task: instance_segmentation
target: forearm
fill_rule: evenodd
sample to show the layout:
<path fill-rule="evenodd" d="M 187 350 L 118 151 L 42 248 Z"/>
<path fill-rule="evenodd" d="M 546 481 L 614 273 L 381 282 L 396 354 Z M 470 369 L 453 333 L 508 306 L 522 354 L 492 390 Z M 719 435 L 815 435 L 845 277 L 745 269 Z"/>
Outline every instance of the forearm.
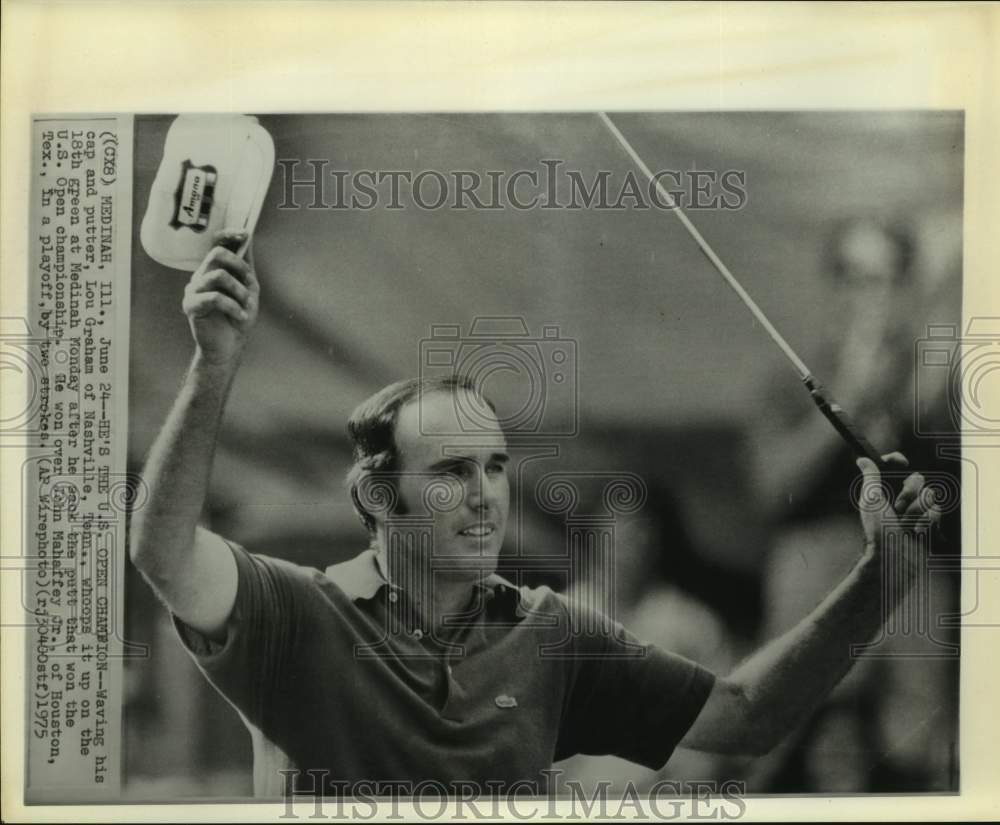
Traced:
<path fill-rule="evenodd" d="M 892 504 L 886 498 L 878 466 L 868 458 L 859 458 L 857 464 L 864 477 L 858 500 L 866 550 L 845 579 L 798 625 L 759 651 L 727 677 L 717 680 L 702 710 L 680 744 L 706 751 L 732 753 L 765 753 L 816 710 L 853 664 L 852 646 L 868 642 L 911 589 L 919 572 L 919 558 L 911 556 L 915 544 L 941 517 L 933 498 L 923 496 L 924 478 L 918 473 L 910 473 Z M 889 467 L 906 467 L 907 461 L 901 454 L 892 453 L 881 457 Z M 887 552 L 893 553 L 899 563 L 891 576 L 882 572 Z"/>
<path fill-rule="evenodd" d="M 728 678 L 742 694 L 745 704 L 746 736 L 767 749 L 800 724 L 818 708 L 854 662 L 850 647 L 871 640 L 877 633 L 886 615 L 897 607 L 912 585 L 912 577 L 908 576 L 902 581 L 883 576 L 881 556 L 865 554 L 848 575 L 807 618 L 767 645 L 734 671 Z"/>
<path fill-rule="evenodd" d="M 196 529 L 206 497 L 214 452 L 222 415 L 235 372 L 237 361 L 215 364 L 207 362 L 198 351 L 194 357 L 179 394 L 163 427 L 152 447 L 142 474 L 149 495 L 144 506 L 135 513 L 132 521 L 130 554 L 137 567 L 150 578 L 157 579 L 175 565 L 184 564 L 185 555 L 191 550 Z"/>

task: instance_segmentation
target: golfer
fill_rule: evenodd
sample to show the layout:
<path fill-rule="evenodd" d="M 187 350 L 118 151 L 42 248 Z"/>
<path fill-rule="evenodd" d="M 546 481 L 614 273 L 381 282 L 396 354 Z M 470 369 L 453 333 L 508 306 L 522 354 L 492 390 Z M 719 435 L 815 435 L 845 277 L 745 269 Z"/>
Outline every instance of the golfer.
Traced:
<path fill-rule="evenodd" d="M 225 402 L 259 310 L 260 290 L 252 264 L 233 253 L 247 238 L 226 232 L 191 277 L 182 302 L 196 344 L 192 365 L 144 468 L 149 502 L 133 516 L 130 557 L 171 613 L 178 635 L 208 679 L 238 711 L 252 735 L 255 794 L 275 797 L 287 791 L 289 775 L 297 792 L 350 794 L 353 783 L 376 782 L 403 792 L 429 780 L 446 787 L 502 794 L 516 784 L 545 793 L 546 769 L 571 754 L 614 754 L 658 770 L 678 746 L 720 753 L 764 754 L 806 719 L 850 669 L 850 645 L 868 641 L 916 579 L 916 569 L 883 584 L 883 535 L 926 529 L 940 514 L 923 500 L 921 475 L 910 474 L 892 505 L 885 499 L 875 463 L 858 459 L 865 480 L 856 565 L 804 621 L 723 676 L 682 657 L 641 642 L 618 624 L 544 587 L 519 589 L 494 573 L 509 511 L 508 451 L 503 431 L 477 387 L 461 378 L 405 381 L 385 388 L 357 407 L 348 425 L 356 462 L 348 478 L 355 507 L 370 533 L 371 546 L 357 557 L 322 571 L 259 555 L 199 526 Z M 893 453 L 886 461 L 904 467 L 904 457 Z"/>

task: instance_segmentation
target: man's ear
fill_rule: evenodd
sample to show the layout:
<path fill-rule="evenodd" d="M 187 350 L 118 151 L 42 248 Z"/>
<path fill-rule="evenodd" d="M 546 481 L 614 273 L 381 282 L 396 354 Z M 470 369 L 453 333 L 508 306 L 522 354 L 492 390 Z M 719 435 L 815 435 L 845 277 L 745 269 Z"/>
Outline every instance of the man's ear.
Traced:
<path fill-rule="evenodd" d="M 371 532 L 373 536 L 380 536 L 385 533 L 387 519 L 391 513 L 385 510 L 379 509 L 368 513 L 372 523 Z"/>
<path fill-rule="evenodd" d="M 386 519 L 398 510 L 399 500 L 398 486 L 394 474 L 385 471 L 366 469 L 361 469 L 358 473 L 351 490 L 354 506 L 369 530 L 384 528 Z"/>

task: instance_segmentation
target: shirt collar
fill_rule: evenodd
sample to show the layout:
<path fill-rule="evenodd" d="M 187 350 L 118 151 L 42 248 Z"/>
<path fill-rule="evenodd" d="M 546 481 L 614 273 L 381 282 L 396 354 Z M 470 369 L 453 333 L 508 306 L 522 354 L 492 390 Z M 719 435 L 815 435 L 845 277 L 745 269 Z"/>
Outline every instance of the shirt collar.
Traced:
<path fill-rule="evenodd" d="M 328 566 L 324 572 L 325 576 L 342 590 L 353 601 L 373 598 L 383 586 L 398 591 L 402 589 L 390 582 L 384 574 L 377 550 L 370 548 L 348 561 Z M 517 587 L 494 572 L 473 586 L 485 592 L 484 605 L 499 597 L 501 605 L 512 612 L 521 604 L 521 594 Z"/>
<path fill-rule="evenodd" d="M 324 572 L 327 578 L 332 581 L 353 600 L 372 598 L 386 582 L 379 569 L 377 562 L 377 553 L 372 547 L 348 561 L 328 566 Z"/>

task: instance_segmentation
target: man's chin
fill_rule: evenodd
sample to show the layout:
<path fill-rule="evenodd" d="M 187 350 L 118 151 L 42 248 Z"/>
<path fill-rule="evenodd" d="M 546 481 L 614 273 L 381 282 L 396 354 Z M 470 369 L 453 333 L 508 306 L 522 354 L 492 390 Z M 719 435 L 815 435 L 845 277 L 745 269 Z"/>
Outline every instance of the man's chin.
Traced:
<path fill-rule="evenodd" d="M 468 584 L 470 588 L 479 583 L 495 572 L 495 565 L 491 567 L 484 565 L 475 568 L 471 566 L 467 569 L 458 569 L 451 567 L 436 572 L 434 578 L 438 583 L 457 584 Z"/>
<path fill-rule="evenodd" d="M 492 548 L 484 548 L 484 553 L 476 555 L 468 554 L 450 556 L 437 559 L 434 565 L 434 577 L 449 580 L 467 580 L 473 582 L 486 577 L 495 572 L 498 562 L 499 550 L 491 553 Z"/>

